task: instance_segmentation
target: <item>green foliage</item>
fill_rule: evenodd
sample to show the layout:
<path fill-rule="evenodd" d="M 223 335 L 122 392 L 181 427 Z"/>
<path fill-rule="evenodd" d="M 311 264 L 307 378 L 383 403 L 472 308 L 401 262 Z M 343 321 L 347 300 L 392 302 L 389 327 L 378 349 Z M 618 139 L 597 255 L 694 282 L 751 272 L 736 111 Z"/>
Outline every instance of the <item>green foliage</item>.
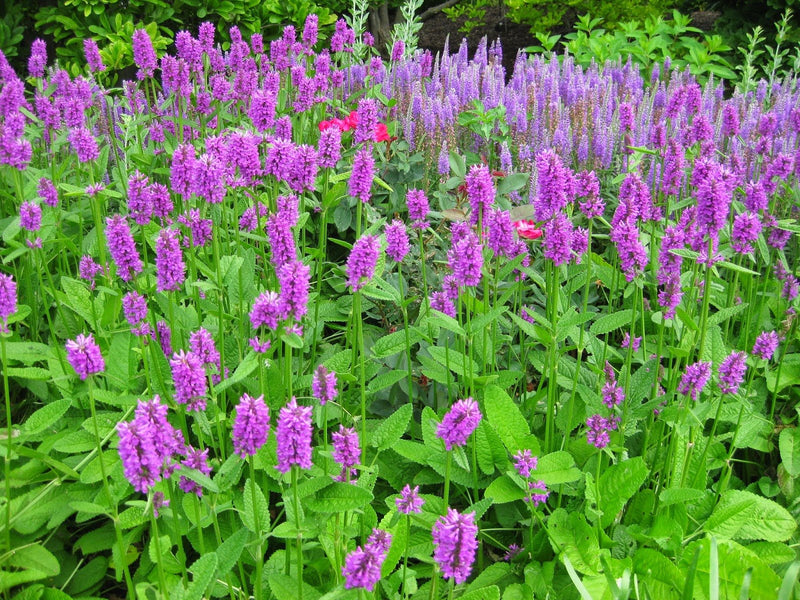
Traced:
<path fill-rule="evenodd" d="M 442 10 L 448 18 L 454 21 L 465 16 L 465 22 L 459 26 L 458 32 L 468 34 L 485 22 L 486 14 L 486 8 L 489 4 L 489 0 L 466 0 L 453 5 Z"/>

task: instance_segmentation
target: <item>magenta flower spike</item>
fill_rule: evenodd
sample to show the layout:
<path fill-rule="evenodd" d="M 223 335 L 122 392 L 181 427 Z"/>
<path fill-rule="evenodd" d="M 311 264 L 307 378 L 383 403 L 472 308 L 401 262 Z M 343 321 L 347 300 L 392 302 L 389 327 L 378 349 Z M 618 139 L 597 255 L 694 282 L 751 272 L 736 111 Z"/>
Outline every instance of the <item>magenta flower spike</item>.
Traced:
<path fill-rule="evenodd" d="M 241 398 L 236 410 L 232 433 L 234 452 L 243 458 L 254 455 L 267 442 L 269 431 L 269 410 L 264 401 L 263 395 L 254 398 L 245 393 Z"/>
<path fill-rule="evenodd" d="M 477 427 L 482 417 L 477 402 L 469 397 L 453 404 L 437 428 L 437 436 L 443 440 L 447 450 L 451 450 L 455 446 L 461 446 L 465 445 L 469 437 Z"/>
<path fill-rule="evenodd" d="M 302 469 L 310 469 L 312 465 L 311 457 L 312 453 L 311 443 L 312 431 L 312 423 L 311 418 L 312 408 L 298 405 L 294 397 L 280 410 L 276 430 L 278 463 L 276 467 L 279 472 L 286 473 L 295 465 Z"/>
<path fill-rule="evenodd" d="M 96 344 L 92 334 L 85 335 L 80 333 L 75 340 L 68 340 L 66 344 L 67 360 L 83 381 L 91 375 L 103 372 L 105 368 L 104 360 L 98 345 Z"/>
<path fill-rule="evenodd" d="M 445 579 L 454 579 L 456 584 L 464 583 L 470 574 L 478 545 L 477 538 L 478 529 L 474 520 L 475 512 L 463 514 L 449 507 L 445 516 L 439 517 L 433 527 L 432 532 L 434 547 L 434 559 L 440 568 Z"/>

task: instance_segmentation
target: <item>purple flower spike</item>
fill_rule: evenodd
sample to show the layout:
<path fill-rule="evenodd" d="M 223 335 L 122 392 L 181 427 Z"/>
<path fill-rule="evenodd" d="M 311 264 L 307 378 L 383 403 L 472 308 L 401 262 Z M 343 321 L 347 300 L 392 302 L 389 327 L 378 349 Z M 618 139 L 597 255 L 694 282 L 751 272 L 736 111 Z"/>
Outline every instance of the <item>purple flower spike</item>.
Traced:
<path fill-rule="evenodd" d="M 39 230 L 41 226 L 42 213 L 40 205 L 25 201 L 20 205 L 20 226 L 27 231 L 34 232 Z"/>
<path fill-rule="evenodd" d="M 151 428 L 135 419 L 131 422 L 119 422 L 116 428 L 120 439 L 118 450 L 123 466 L 125 476 L 137 492 L 146 493 L 161 477 L 162 461 L 154 449 L 150 438 Z"/>
<path fill-rule="evenodd" d="M 477 538 L 478 529 L 474 521 L 475 513 L 460 514 L 456 509 L 448 508 L 447 515 L 439 518 L 434 525 L 432 530 L 433 542 L 435 547 L 434 559 L 439 566 L 445 579 L 454 579 L 456 584 L 460 584 L 466 581 L 471 571 L 478 545 Z"/>
<path fill-rule="evenodd" d="M 514 465 L 516 470 L 520 476 L 527 478 L 529 477 L 531 472 L 537 468 L 538 464 L 538 458 L 532 455 L 530 449 L 527 449 L 518 451 L 513 457 L 515 462 Z"/>
<path fill-rule="evenodd" d="M 470 221 L 473 225 L 478 223 L 481 216 L 485 219 L 491 206 L 494 202 L 496 193 L 491 173 L 486 165 L 473 165 L 470 170 L 465 179 L 468 197 L 471 208 Z"/>
<path fill-rule="evenodd" d="M 778 346 L 779 340 L 778 334 L 774 331 L 769 332 L 762 332 L 757 338 L 753 348 L 752 354 L 766 360 L 770 360 Z"/>
<path fill-rule="evenodd" d="M 332 454 L 335 461 L 343 467 L 341 473 L 336 479 L 339 481 L 347 481 L 353 467 L 359 463 L 360 457 L 360 447 L 358 433 L 352 428 L 346 428 L 340 424 L 339 431 L 332 433 L 333 449 Z"/>
<path fill-rule="evenodd" d="M 356 241 L 350 254 L 346 266 L 347 284 L 354 293 L 362 288 L 373 275 L 380 251 L 380 244 L 379 239 L 375 236 L 366 235 L 360 238 Z"/>
<path fill-rule="evenodd" d="M 280 410 L 276 430 L 278 463 L 276 467 L 278 471 L 285 473 L 289 471 L 294 464 L 303 469 L 310 469 L 312 465 L 311 458 L 312 453 L 311 442 L 312 432 L 311 407 L 299 406 L 294 397 Z"/>
<path fill-rule="evenodd" d="M 156 242 L 157 291 L 173 291 L 179 289 L 184 282 L 186 269 L 181 250 L 178 230 L 166 228 L 161 230 Z"/>
<path fill-rule="evenodd" d="M 696 401 L 698 396 L 706 384 L 711 374 L 711 362 L 703 361 L 688 365 L 678 386 L 678 391 L 683 394 L 690 395 L 693 401 Z"/>
<path fill-rule="evenodd" d="M 117 275 L 126 282 L 132 279 L 133 275 L 142 271 L 142 264 L 129 226 L 125 217 L 120 215 L 106 218 L 106 234 L 108 249 L 117 266 Z"/>
<path fill-rule="evenodd" d="M 342 571 L 345 580 L 344 589 L 363 588 L 371 592 L 381 577 L 381 568 L 391 543 L 391 535 L 387 532 L 374 529 L 363 548 L 359 547 L 347 555 Z"/>
<path fill-rule="evenodd" d="M 374 173 L 375 164 L 371 146 L 367 143 L 357 151 L 354 157 L 352 171 L 348 186 L 348 193 L 365 203 L 369 201 L 371 197 L 371 190 Z"/>
<path fill-rule="evenodd" d="M 233 440 L 234 452 L 243 458 L 253 455 L 267 442 L 269 431 L 269 410 L 264 401 L 263 395 L 254 398 L 245 393 L 241 398 L 236 410 L 232 436 Z"/>
<path fill-rule="evenodd" d="M 186 459 L 180 463 L 187 468 L 194 469 L 207 476 L 211 474 L 211 467 L 208 463 L 208 457 L 209 449 L 200 450 L 187 446 L 186 453 Z M 202 497 L 202 489 L 201 485 L 181 475 L 179 482 L 179 486 L 181 490 L 187 493 L 195 493 L 198 498 Z"/>
<path fill-rule="evenodd" d="M 99 348 L 95 342 L 92 334 L 87 335 L 79 334 L 75 340 L 68 340 L 66 344 L 67 360 L 83 381 L 90 375 L 102 372 L 105 368 L 105 363 Z"/>
<path fill-rule="evenodd" d="M 386 227 L 387 255 L 396 262 L 401 262 L 409 250 L 409 240 L 405 225 L 402 221 L 395 219 Z"/>
<path fill-rule="evenodd" d="M 102 60 L 98 46 L 95 40 L 88 38 L 83 41 L 84 54 L 90 71 L 93 72 L 100 72 L 105 71 L 106 68 Z"/>
<path fill-rule="evenodd" d="M 412 489 L 409 484 L 406 484 L 404 488 L 402 489 L 401 494 L 395 501 L 398 512 L 403 514 L 420 513 L 423 505 L 424 501 L 419 495 L 419 486 L 416 486 Z"/>
<path fill-rule="evenodd" d="M 132 44 L 133 48 L 134 62 L 139 68 L 136 75 L 137 79 L 142 80 L 153 75 L 154 71 L 158 65 L 156 54 L 150 37 L 145 29 L 136 29 L 132 36 Z"/>
<path fill-rule="evenodd" d="M 315 371 L 312 380 L 312 395 L 320 401 L 320 405 L 324 405 L 329 401 L 334 400 L 338 394 L 336 372 L 330 372 L 323 365 L 319 365 Z"/>
<path fill-rule="evenodd" d="M 450 450 L 455 446 L 462 446 L 466 444 L 468 438 L 477 427 L 482 418 L 477 401 L 469 397 L 454 403 L 437 428 L 437 436 L 444 441 L 446 449 Z"/>
<path fill-rule="evenodd" d="M 205 395 L 208 388 L 208 383 L 203 363 L 194 353 L 181 350 L 174 354 L 170 362 L 175 390 L 175 401 L 180 404 L 186 404 L 189 411 L 204 410 L 206 406 Z"/>
<path fill-rule="evenodd" d="M 430 209 L 428 200 L 423 190 L 417 189 L 410 189 L 407 194 L 407 205 L 409 218 L 413 220 L 412 228 L 419 229 L 427 228 L 429 224 L 426 220 Z"/>
<path fill-rule="evenodd" d="M 735 394 L 738 390 L 744 378 L 744 375 L 747 369 L 746 360 L 746 354 L 743 352 L 733 352 L 723 360 L 719 367 L 719 385 L 720 389 L 723 394 Z"/>
<path fill-rule="evenodd" d="M 8 317 L 15 313 L 17 309 L 17 289 L 15 281 L 11 276 L 4 274 L 0 274 L 0 321 L 0 333 L 8 332 L 7 321 Z"/>

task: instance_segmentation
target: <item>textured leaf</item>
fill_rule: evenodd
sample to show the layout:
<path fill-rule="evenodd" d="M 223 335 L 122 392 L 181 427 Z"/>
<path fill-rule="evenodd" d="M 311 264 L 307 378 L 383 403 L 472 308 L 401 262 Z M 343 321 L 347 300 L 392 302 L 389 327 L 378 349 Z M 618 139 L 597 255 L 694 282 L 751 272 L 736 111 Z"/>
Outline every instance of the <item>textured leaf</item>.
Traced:
<path fill-rule="evenodd" d="M 581 472 L 575 465 L 574 459 L 571 454 L 565 451 L 558 451 L 539 458 L 537 468 L 534 474 L 535 478 L 540 480 L 549 485 L 554 485 L 573 482 L 581 479 Z"/>
<path fill-rule="evenodd" d="M 57 558 L 48 550 L 40 544 L 33 544 L 15 549 L 8 559 L 7 565 L 38 571 L 45 574 L 47 577 L 58 575 L 60 571 L 60 564 Z"/>
<path fill-rule="evenodd" d="M 484 403 L 487 420 L 497 433 L 508 450 L 513 453 L 524 447 L 525 441 L 530 434 L 530 429 L 527 421 L 517 405 L 505 391 L 498 387 L 491 385 L 485 390 Z"/>
<path fill-rule="evenodd" d="M 269 529 L 270 516 L 268 503 L 261 489 L 248 478 L 245 483 L 243 494 L 243 503 L 242 520 L 245 526 L 251 531 L 257 534 Z M 255 492 L 255 502 L 253 498 Z"/>
<path fill-rule="evenodd" d="M 207 589 L 214 578 L 214 575 L 217 568 L 218 558 L 216 552 L 212 552 L 203 555 L 188 568 L 194 577 L 186 592 L 185 598 L 188 600 L 202 600 Z"/>
<path fill-rule="evenodd" d="M 585 520 L 582 514 L 575 512 L 569 512 L 562 508 L 558 508 L 552 513 L 547 522 L 547 527 L 553 549 L 558 554 L 564 553 L 568 556 L 575 569 L 583 574 L 594 575 L 599 574 L 601 568 L 600 559 L 600 550 L 596 532 Z M 602 551 L 607 554 L 607 550 Z"/>
<path fill-rule="evenodd" d="M 525 491 L 520 488 L 509 476 L 504 475 L 492 481 L 486 489 L 484 493 L 484 498 L 491 498 L 494 504 L 502 504 L 522 499 L 525 495 Z"/>
<path fill-rule="evenodd" d="M 391 448 L 403 435 L 407 428 L 413 413 L 413 407 L 410 403 L 402 406 L 387 418 L 382 421 L 372 434 L 371 445 L 381 451 Z"/>
<path fill-rule="evenodd" d="M 396 369 L 388 372 L 382 373 L 371 380 L 367 386 L 367 394 L 370 395 L 392 386 L 408 376 L 408 371 Z"/>
<path fill-rule="evenodd" d="M 328 486 L 320 491 L 312 497 L 307 498 L 305 504 L 309 509 L 317 512 L 330 513 L 341 512 L 363 508 L 372 501 L 373 497 L 371 492 L 358 486 L 342 482 L 334 482 L 332 485 Z"/>
<path fill-rule="evenodd" d="M 59 421 L 71 406 L 71 399 L 61 399 L 50 403 L 34 412 L 26 421 L 22 428 L 22 432 L 27 435 L 32 435 L 37 434 L 49 428 Z"/>
<path fill-rule="evenodd" d="M 625 310 L 614 312 L 603 316 L 597 319 L 590 327 L 590 332 L 596 336 L 605 334 L 617 329 L 625 325 L 629 325 L 633 314 L 632 309 L 625 309 Z"/>
<path fill-rule="evenodd" d="M 299 597 L 297 579 L 286 575 L 282 573 L 274 573 L 268 576 L 269 586 L 273 594 L 277 600 L 295 600 Z M 312 586 L 304 582 L 302 596 L 304 600 L 320 600 L 320 593 Z"/>
<path fill-rule="evenodd" d="M 792 477 L 796 477 L 800 476 L 800 428 L 794 427 L 782 430 L 779 437 L 779 446 L 781 459 L 786 470 Z"/>
<path fill-rule="evenodd" d="M 405 351 L 406 347 L 406 331 L 400 330 L 386 335 L 376 340 L 371 347 L 371 353 L 376 358 L 384 358 Z M 418 342 L 420 338 L 418 334 L 412 330 L 409 334 L 409 343 L 412 345 Z"/>
<path fill-rule="evenodd" d="M 610 466 L 604 471 L 599 480 L 600 497 L 603 511 L 603 515 L 600 522 L 602 527 L 606 527 L 612 523 L 627 501 L 632 497 L 647 478 L 649 470 L 641 457 L 635 457 Z"/>
<path fill-rule="evenodd" d="M 431 357 L 442 366 L 463 377 L 473 376 L 478 374 L 479 368 L 477 362 L 464 354 L 451 348 L 444 348 L 440 346 L 429 346 L 427 350 Z"/>
<path fill-rule="evenodd" d="M 749 492 L 738 490 L 728 490 L 723 495 L 719 503 L 704 526 L 705 531 L 723 539 L 761 540 L 779 542 L 790 539 L 797 525 L 791 514 L 776 502 Z"/>

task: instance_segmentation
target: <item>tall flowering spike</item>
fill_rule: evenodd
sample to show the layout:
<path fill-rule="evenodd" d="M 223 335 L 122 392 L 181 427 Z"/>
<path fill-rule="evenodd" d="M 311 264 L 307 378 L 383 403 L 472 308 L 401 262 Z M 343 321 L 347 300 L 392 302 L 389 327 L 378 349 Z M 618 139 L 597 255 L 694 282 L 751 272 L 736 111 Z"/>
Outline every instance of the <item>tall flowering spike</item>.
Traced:
<path fill-rule="evenodd" d="M 20 205 L 20 226 L 27 231 L 34 232 L 39 230 L 41 226 L 42 213 L 40 205 L 25 201 Z"/>
<path fill-rule="evenodd" d="M 517 452 L 514 456 L 514 465 L 515 469 L 520 476 L 527 478 L 530 476 L 531 471 L 536 470 L 538 463 L 538 457 L 532 456 L 530 449 L 525 449 Z"/>
<path fill-rule="evenodd" d="M 379 106 L 377 100 L 370 98 L 363 98 L 358 102 L 357 117 L 354 138 L 356 144 L 369 141 L 374 141 L 375 135 L 375 129 L 378 123 L 378 114 Z"/>
<path fill-rule="evenodd" d="M 102 60 L 98 46 L 95 40 L 88 38 L 83 41 L 84 54 L 90 71 L 93 72 L 100 72 L 105 71 L 106 68 Z"/>
<path fill-rule="evenodd" d="M 587 442 L 599 449 L 605 448 L 610 442 L 610 431 L 616 430 L 618 423 L 617 419 L 613 415 L 607 419 L 598 414 L 588 418 L 586 423 L 587 427 Z M 536 500 L 532 494 L 527 501 Z"/>
<path fill-rule="evenodd" d="M 339 431 L 332 433 L 333 449 L 332 454 L 335 461 L 341 465 L 342 469 L 341 473 L 337 480 L 342 481 L 346 481 L 351 473 L 351 469 L 359 463 L 360 455 L 360 448 L 358 435 L 354 428 L 346 428 L 340 424 Z"/>
<path fill-rule="evenodd" d="M 461 446 L 465 445 L 469 437 L 481 421 L 482 416 L 477 402 L 469 397 L 453 404 L 437 428 L 437 436 L 444 441 L 446 449 L 450 450 L 455 446 Z"/>
<path fill-rule="evenodd" d="M 747 369 L 745 353 L 735 351 L 723 360 L 719 367 L 719 388 L 723 394 L 735 394 L 738 390 L 744 378 L 744 375 Z"/>
<path fill-rule="evenodd" d="M 179 289 L 184 282 L 186 269 L 180 246 L 179 232 L 174 229 L 166 228 L 161 230 L 156 240 L 157 291 L 173 291 Z"/>
<path fill-rule="evenodd" d="M 253 329 L 257 329 L 262 326 L 275 330 L 278 326 L 279 321 L 283 320 L 286 316 L 284 304 L 276 292 L 268 291 L 260 294 L 256 299 L 249 315 Z"/>
<path fill-rule="evenodd" d="M 275 123 L 275 116 L 277 104 L 277 95 L 271 90 L 257 89 L 251 97 L 248 111 L 248 115 L 257 131 L 264 133 L 274 127 Z"/>
<path fill-rule="evenodd" d="M 777 332 L 773 331 L 768 332 L 762 332 L 757 338 L 753 347 L 752 354 L 760 358 L 767 360 L 771 359 L 779 343 L 779 338 Z"/>
<path fill-rule="evenodd" d="M 448 253 L 448 264 L 453 273 L 455 281 L 458 287 L 471 286 L 476 286 L 480 283 L 483 263 L 482 247 L 477 235 L 471 230 L 467 229 L 461 234 L 454 222 L 453 233 L 453 244 Z"/>
<path fill-rule="evenodd" d="M 85 163 L 95 161 L 99 156 L 99 148 L 96 139 L 90 130 L 84 127 L 73 127 L 69 132 L 67 138 L 73 150 L 81 163 Z"/>
<path fill-rule="evenodd" d="M 466 176 L 465 181 L 467 189 L 467 194 L 471 209 L 470 221 L 473 225 L 478 223 L 481 216 L 485 219 L 491 206 L 494 202 L 496 193 L 491 173 L 486 165 L 476 165 L 471 166 L 469 173 Z"/>
<path fill-rule="evenodd" d="M 627 281 L 631 281 L 639 274 L 643 271 L 648 261 L 648 256 L 645 248 L 639 240 L 639 230 L 633 220 L 623 220 L 611 231 L 610 238 L 616 245 L 620 259 L 620 265 L 624 273 Z"/>
<path fill-rule="evenodd" d="M 350 552 L 345 559 L 345 563 L 342 569 L 342 574 L 345 578 L 344 589 L 363 588 L 371 592 L 381 577 L 381 567 L 385 557 L 374 550 L 370 548 L 357 547 L 354 551 Z"/>
<path fill-rule="evenodd" d="M 449 507 L 446 515 L 439 518 L 434 525 L 432 531 L 434 547 L 434 559 L 439 566 L 445 579 L 454 579 L 456 584 L 464 583 L 470 574 L 478 545 L 477 538 L 478 529 L 474 520 L 475 512 L 463 514 Z"/>
<path fill-rule="evenodd" d="M 47 57 L 46 44 L 44 40 L 38 38 L 33 41 L 31 49 L 31 54 L 28 60 L 28 66 L 29 76 L 35 78 L 43 78 L 45 74 L 45 70 L 47 63 Z"/>
<path fill-rule="evenodd" d="M 136 491 L 146 494 L 161 477 L 162 461 L 155 451 L 150 437 L 151 433 L 150 427 L 135 420 L 131 422 L 119 422 L 116 427 L 120 440 L 118 448 L 125 476 L 132 485 Z"/>
<path fill-rule="evenodd" d="M 75 340 L 68 340 L 66 344 L 67 360 L 82 380 L 85 380 L 88 376 L 102 372 L 105 368 L 104 360 L 100 350 L 94 339 L 92 334 L 85 335 L 80 333 Z"/>
<path fill-rule="evenodd" d="M 234 452 L 243 458 L 253 455 L 267 442 L 269 431 L 269 410 L 264 401 L 263 395 L 254 398 L 247 394 L 243 394 L 236 409 L 232 433 Z"/>
<path fill-rule="evenodd" d="M 575 181 L 569 169 L 563 165 L 561 158 L 553 150 L 547 150 L 537 153 L 535 158 L 538 192 L 533 200 L 534 208 L 534 218 L 538 221 L 545 221 L 561 210 L 573 199 L 575 192 Z"/>
<path fill-rule="evenodd" d="M 186 458 L 180 463 L 185 467 L 196 470 L 207 476 L 211 474 L 211 467 L 208 463 L 208 457 L 209 449 L 200 450 L 191 447 L 187 447 L 186 452 Z M 179 486 L 182 491 L 189 493 L 194 492 L 198 498 L 202 496 L 202 486 L 196 482 L 191 480 L 184 476 L 180 476 Z"/>
<path fill-rule="evenodd" d="M 318 36 L 318 16 L 314 13 L 310 13 L 306 18 L 302 34 L 302 41 L 305 48 L 309 50 L 316 44 Z"/>
<path fill-rule="evenodd" d="M 187 404 L 187 410 L 194 411 L 204 410 L 206 406 L 205 396 L 208 388 L 208 384 L 204 366 L 200 358 L 191 352 L 181 351 L 174 353 L 170 363 L 175 390 L 175 401 L 180 404 Z"/>
<path fill-rule="evenodd" d="M 213 154 L 206 153 L 199 157 L 194 163 L 192 177 L 191 190 L 194 194 L 212 204 L 218 204 L 224 199 L 226 192 L 224 173 L 225 169 L 223 163 Z"/>
<path fill-rule="evenodd" d="M 293 317 L 296 321 L 300 321 L 307 312 L 307 308 L 310 282 L 310 267 L 299 261 L 292 261 L 283 264 L 278 268 L 277 275 L 280 285 L 280 299 L 283 311 L 289 316 Z"/>
<path fill-rule="evenodd" d="M 351 175 L 348 186 L 348 193 L 352 196 L 359 199 L 365 203 L 369 201 L 371 197 L 371 190 L 374 173 L 375 164 L 371 144 L 366 144 L 357 151 L 353 160 L 353 165 Z"/>
<path fill-rule="evenodd" d="M 197 356 L 205 366 L 209 364 L 219 366 L 220 360 L 220 354 L 217 350 L 212 336 L 210 332 L 204 328 L 200 329 L 191 333 L 189 339 L 191 352 Z"/>
<path fill-rule="evenodd" d="M 171 162 L 170 181 L 173 191 L 181 195 L 187 200 L 191 196 L 196 159 L 194 147 L 190 144 L 184 144 L 178 146 L 173 153 Z"/>
<path fill-rule="evenodd" d="M 341 130 L 337 127 L 328 127 L 320 132 L 318 144 L 318 158 L 319 166 L 325 168 L 331 168 L 335 167 L 341 157 Z"/>
<path fill-rule="evenodd" d="M 687 366 L 687 367 L 678 386 L 678 391 L 683 394 L 690 395 L 693 401 L 696 401 L 700 393 L 705 386 L 711 374 L 711 363 L 706 361 L 701 361 Z"/>
<path fill-rule="evenodd" d="M 409 240 L 405 224 L 398 219 L 394 219 L 391 224 L 387 225 L 385 230 L 387 246 L 386 254 L 396 262 L 401 262 L 409 250 Z"/>
<path fill-rule="evenodd" d="M 136 29 L 132 36 L 132 42 L 134 62 L 139 68 L 136 75 L 138 80 L 142 80 L 153 75 L 154 71 L 158 65 L 156 54 L 150 37 L 145 29 Z"/>
<path fill-rule="evenodd" d="M 153 211 L 153 205 L 149 187 L 149 179 L 137 170 L 129 177 L 128 184 L 128 209 L 135 222 L 140 225 L 145 225 L 150 222 Z"/>
<path fill-rule="evenodd" d="M 403 514 L 420 513 L 423 505 L 424 501 L 419 495 L 419 486 L 417 485 L 412 489 L 409 484 L 406 484 L 402 490 L 400 496 L 395 501 L 397 511 Z"/>
<path fill-rule="evenodd" d="M 338 394 L 336 373 L 332 371 L 328 371 L 325 366 L 319 365 L 313 374 L 312 383 L 312 395 L 319 400 L 321 405 L 325 405 L 326 403 L 335 399 Z"/>
<path fill-rule="evenodd" d="M 147 312 L 147 303 L 145 298 L 136 291 L 132 291 L 125 294 L 122 299 L 123 312 L 126 319 L 131 326 L 137 325 L 146 318 Z"/>
<path fill-rule="evenodd" d="M 510 257 L 514 253 L 515 245 L 515 240 L 514 233 L 516 229 L 511 220 L 509 212 L 501 209 L 492 209 L 485 217 L 485 222 L 488 229 L 488 239 L 487 244 L 492 250 L 496 256 L 505 256 Z"/>
<path fill-rule="evenodd" d="M 140 258 L 129 226 L 125 217 L 120 215 L 115 215 L 106 219 L 106 235 L 108 248 L 112 258 L 116 262 L 118 276 L 125 281 L 130 281 L 135 274 L 142 271 L 142 262 Z"/>
<path fill-rule="evenodd" d="M 419 229 L 425 229 L 429 224 L 427 218 L 430 209 L 428 200 L 423 190 L 417 189 L 412 189 L 407 191 L 407 205 L 409 218 L 413 220 L 412 228 Z"/>
<path fill-rule="evenodd" d="M 46 178 L 40 178 L 37 188 L 38 195 L 43 199 L 44 203 L 51 207 L 56 207 L 58 204 L 58 191 L 52 181 Z"/>
<path fill-rule="evenodd" d="M 348 259 L 345 271 L 347 276 L 347 284 L 353 292 L 357 291 L 363 287 L 373 276 L 375 267 L 380 253 L 380 240 L 375 236 L 366 235 L 358 239 L 353 247 Z"/>
<path fill-rule="evenodd" d="M 13 278 L 9 275 L 0 273 L 0 333 L 8 331 L 7 323 L 8 317 L 15 313 L 17 309 L 17 287 Z"/>
<path fill-rule="evenodd" d="M 311 459 L 312 453 L 311 443 L 312 433 L 311 407 L 299 406 L 294 397 L 280 410 L 276 430 L 278 463 L 276 467 L 278 471 L 285 473 L 289 471 L 294 464 L 303 469 L 310 469 L 312 465 Z"/>

